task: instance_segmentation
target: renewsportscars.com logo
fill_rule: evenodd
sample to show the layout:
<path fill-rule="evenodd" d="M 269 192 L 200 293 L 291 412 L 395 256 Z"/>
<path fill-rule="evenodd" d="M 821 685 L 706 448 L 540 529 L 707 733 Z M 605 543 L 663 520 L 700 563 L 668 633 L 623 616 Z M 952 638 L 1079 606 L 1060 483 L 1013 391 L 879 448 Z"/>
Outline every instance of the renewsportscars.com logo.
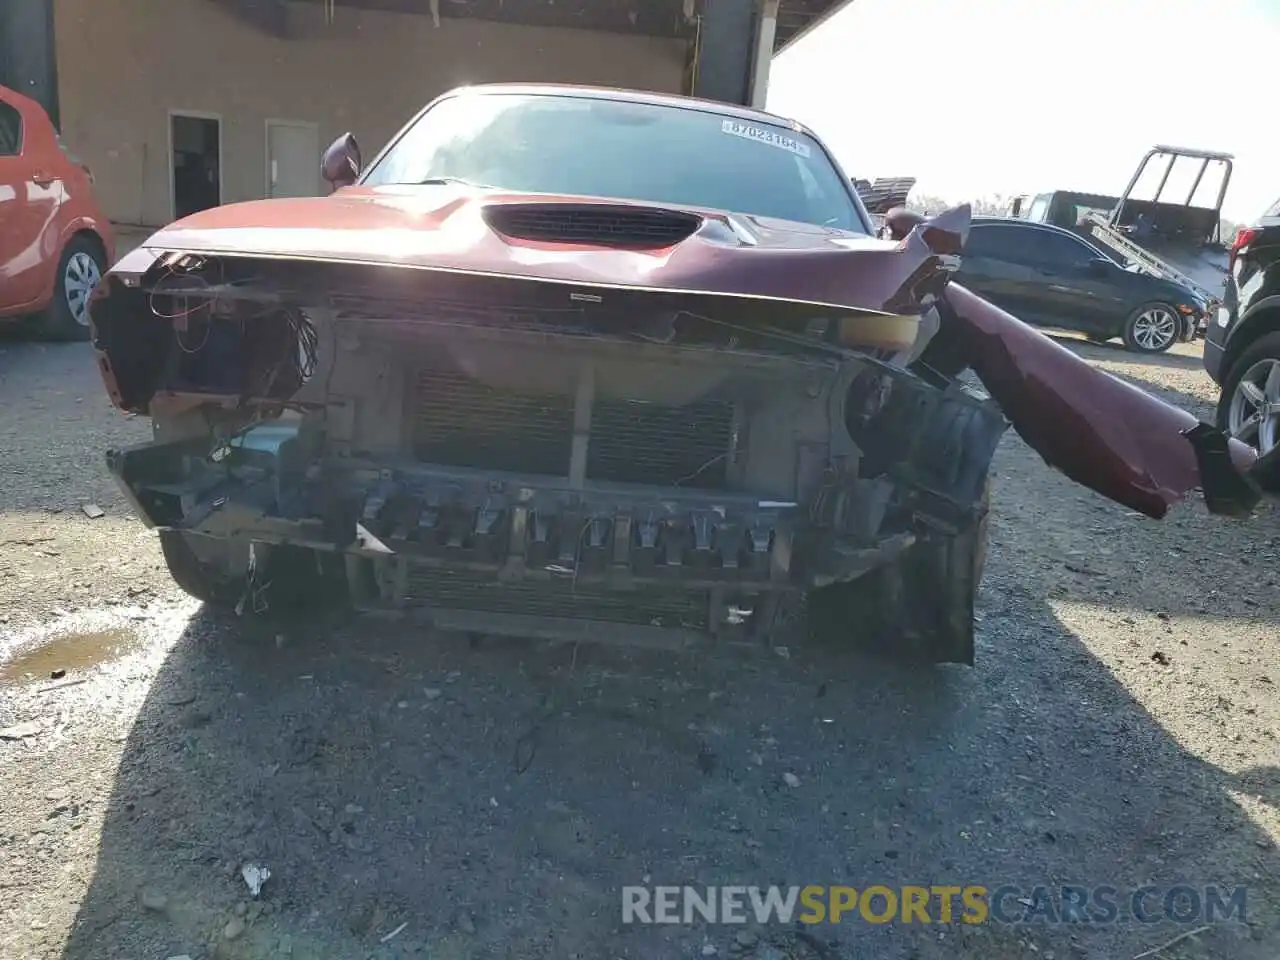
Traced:
<path fill-rule="evenodd" d="M 787 887 L 725 886 L 716 887 L 630 886 L 622 888 L 622 919 L 624 923 L 660 924 L 725 923 L 836 923 L 858 920 L 869 923 L 968 924 L 1061 924 L 1172 923 L 1186 924 L 1232 920 L 1246 923 L 1247 887 L 1144 886 L 1126 890 L 1109 886 L 1073 886 L 1024 888 L 1008 885 L 992 889 L 984 885 L 872 886 L 865 887 L 808 885 Z"/>

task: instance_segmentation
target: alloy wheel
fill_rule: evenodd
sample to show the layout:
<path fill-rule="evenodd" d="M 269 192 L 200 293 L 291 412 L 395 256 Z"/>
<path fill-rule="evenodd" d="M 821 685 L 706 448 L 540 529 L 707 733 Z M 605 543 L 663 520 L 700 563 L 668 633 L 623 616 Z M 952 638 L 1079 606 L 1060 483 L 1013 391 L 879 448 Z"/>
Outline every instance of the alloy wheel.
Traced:
<path fill-rule="evenodd" d="M 1142 349 L 1153 352 L 1162 350 L 1173 343 L 1177 336 L 1178 328 L 1178 319 L 1172 311 L 1164 307 L 1152 307 L 1145 310 L 1133 321 L 1133 339 Z"/>
<path fill-rule="evenodd" d="M 79 250 L 68 259 L 64 274 L 64 290 L 69 311 L 77 324 L 88 327 L 89 323 L 89 303 L 91 295 L 101 278 L 100 268 L 91 254 Z"/>
<path fill-rule="evenodd" d="M 1280 442 L 1280 359 L 1264 358 L 1253 364 L 1245 373 L 1235 388 L 1228 413 L 1228 428 L 1231 435 L 1257 448 L 1260 453 L 1266 453 Z"/>

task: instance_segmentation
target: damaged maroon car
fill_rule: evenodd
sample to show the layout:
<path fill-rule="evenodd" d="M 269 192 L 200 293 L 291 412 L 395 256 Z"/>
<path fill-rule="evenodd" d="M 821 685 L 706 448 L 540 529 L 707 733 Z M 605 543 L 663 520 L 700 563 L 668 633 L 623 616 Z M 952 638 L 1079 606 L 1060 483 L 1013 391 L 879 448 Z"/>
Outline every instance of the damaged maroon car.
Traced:
<path fill-rule="evenodd" d="M 676 97 L 584 88 L 495 85 L 450 92 L 421 111 L 365 169 L 354 137 L 340 138 L 322 159 L 331 197 L 256 201 L 208 210 L 165 227 L 116 265 L 97 292 L 91 315 L 102 375 L 117 407 L 153 418 L 154 442 L 108 454 L 108 462 L 142 519 L 157 530 L 173 577 L 203 601 L 258 614 L 284 602 L 284 584 L 313 598 L 341 593 L 361 609 L 420 610 L 445 629 L 557 638 L 774 642 L 800 599 L 816 635 L 877 644 L 934 661 L 973 663 L 973 602 L 985 559 L 989 464 L 1009 421 L 1053 465 L 1100 492 L 1155 516 L 1197 486 L 1218 512 L 1247 513 L 1259 497 L 1251 453 L 1187 415 L 1094 369 L 1013 318 L 949 283 L 969 228 L 967 207 L 926 222 L 890 215 L 884 238 L 825 146 L 807 129 L 761 112 Z M 992 396 L 964 380 L 973 369 Z"/>

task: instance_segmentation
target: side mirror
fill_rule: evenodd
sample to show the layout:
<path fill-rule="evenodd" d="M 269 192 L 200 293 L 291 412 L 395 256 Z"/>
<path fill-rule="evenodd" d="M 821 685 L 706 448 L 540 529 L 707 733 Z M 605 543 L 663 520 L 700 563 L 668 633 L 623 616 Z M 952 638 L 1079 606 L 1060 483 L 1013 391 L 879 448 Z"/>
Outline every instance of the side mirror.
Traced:
<path fill-rule="evenodd" d="M 330 184 L 334 190 L 354 183 L 361 172 L 361 155 L 359 146 L 353 134 L 348 132 L 335 140 L 327 149 L 322 158 L 321 171 L 323 179 Z"/>
<path fill-rule="evenodd" d="M 884 214 L 883 232 L 887 232 L 889 239 L 902 240 L 920 223 L 924 222 L 926 218 L 922 215 L 900 206 L 895 206 Z"/>

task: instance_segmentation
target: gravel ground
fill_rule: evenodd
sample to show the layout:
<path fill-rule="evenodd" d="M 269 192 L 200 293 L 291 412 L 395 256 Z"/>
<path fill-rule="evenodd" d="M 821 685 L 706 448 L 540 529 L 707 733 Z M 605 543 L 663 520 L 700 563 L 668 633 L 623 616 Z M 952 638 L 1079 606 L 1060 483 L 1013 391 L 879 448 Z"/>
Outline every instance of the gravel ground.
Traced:
<path fill-rule="evenodd" d="M 369 619 L 262 636 L 204 614 L 169 583 L 154 539 L 130 514 L 101 467 L 105 447 L 148 439 L 148 427 L 109 408 L 86 347 L 0 344 L 0 713 L 0 958 L 612 958 L 617 957 L 878 958 L 1134 958 L 1206 923 L 887 924 L 623 926 L 620 888 L 627 884 L 924 884 L 1113 887 L 1247 885 L 1247 913 L 1166 948 L 1159 957 L 1272 960 L 1280 955 L 1280 627 L 1280 512 L 1228 523 L 1191 504 L 1158 523 L 1132 514 L 1054 475 L 1011 433 L 996 459 L 992 555 L 980 600 L 979 666 L 910 673 L 840 655 L 664 657 L 612 649 L 463 640 Z M 1076 343 L 1095 362 L 1205 416 L 1214 391 L 1189 347 L 1155 361 Z M 272 871 L 256 900 L 238 871 L 248 862 Z"/>

